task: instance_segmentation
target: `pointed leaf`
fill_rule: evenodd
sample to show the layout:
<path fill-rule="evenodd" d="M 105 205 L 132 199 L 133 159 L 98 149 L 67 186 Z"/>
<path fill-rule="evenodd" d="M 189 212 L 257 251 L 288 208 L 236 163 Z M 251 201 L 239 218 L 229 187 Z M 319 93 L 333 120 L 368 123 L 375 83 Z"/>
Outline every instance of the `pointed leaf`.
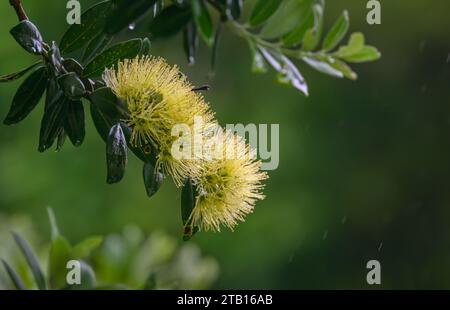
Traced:
<path fill-rule="evenodd" d="M 211 47 L 214 41 L 214 34 L 212 20 L 208 10 L 203 0 L 191 0 L 191 7 L 194 18 L 195 23 L 196 23 L 202 37 L 207 45 Z"/>
<path fill-rule="evenodd" d="M 58 236 L 51 244 L 49 260 L 49 268 L 48 266 L 49 274 L 49 285 L 51 289 L 63 289 L 66 285 L 66 276 L 68 271 L 66 267 L 68 261 L 72 260 L 71 253 L 72 249 L 68 241 L 62 236 Z"/>
<path fill-rule="evenodd" d="M 103 237 L 101 236 L 94 236 L 86 239 L 82 241 L 73 247 L 72 253 L 72 257 L 75 259 L 80 259 L 85 258 L 91 255 L 92 251 L 93 251 L 99 247 L 103 241 Z"/>
<path fill-rule="evenodd" d="M 12 282 L 17 290 L 26 290 L 26 288 L 23 282 L 23 281 L 18 274 L 7 262 L 2 259 L 2 261 L 3 265 L 7 272 Z"/>
<path fill-rule="evenodd" d="M 58 229 L 56 218 L 52 209 L 53 208 L 47 208 L 47 211 L 51 228 L 51 236 L 52 240 L 54 240 L 59 237 L 60 233 L 59 232 L 59 227 Z"/>
<path fill-rule="evenodd" d="M 148 10 L 152 8 L 156 1 L 157 0 L 135 0 L 131 1 L 127 0 L 114 0 L 113 4 L 106 21 L 106 26 L 105 31 L 109 34 L 115 34 L 119 32 L 127 27 L 138 19 L 141 15 L 145 14 Z"/>
<path fill-rule="evenodd" d="M 328 51 L 334 49 L 342 40 L 345 36 L 349 28 L 349 18 L 348 11 L 344 11 L 342 14 L 335 23 L 331 29 L 328 33 L 324 40 L 322 48 L 324 51 Z"/>
<path fill-rule="evenodd" d="M 0 83 L 13 81 L 20 78 L 34 68 L 39 65 L 42 64 L 42 61 L 38 61 L 30 66 L 17 72 L 9 74 L 2 76 L 0 76 Z"/>
<path fill-rule="evenodd" d="M 115 124 L 111 129 L 109 133 L 106 146 L 107 166 L 107 183 L 111 184 L 119 182 L 123 177 L 125 173 L 125 169 L 127 164 L 127 144 L 120 124 Z"/>
<path fill-rule="evenodd" d="M 154 165 L 151 164 L 153 163 L 146 163 L 143 168 L 143 173 L 144 183 L 147 194 L 148 197 L 152 197 L 158 191 L 162 184 L 164 179 L 164 175 L 155 169 Z"/>
<path fill-rule="evenodd" d="M 56 90 L 56 92 L 50 92 L 48 89 L 47 93 L 48 99 L 46 103 L 46 108 L 42 119 L 41 124 L 38 152 L 43 152 L 51 147 L 59 134 L 61 129 L 63 126 L 67 109 L 67 100 L 61 90 Z"/>
<path fill-rule="evenodd" d="M 30 53 L 38 55 L 43 52 L 43 40 L 41 35 L 38 29 L 33 23 L 28 20 L 25 20 L 20 22 L 20 23 L 10 30 L 11 34 L 15 39 L 24 49 Z"/>
<path fill-rule="evenodd" d="M 115 65 L 120 61 L 124 59 L 129 59 L 133 58 L 138 55 L 141 49 L 142 40 L 138 39 L 135 39 L 119 43 L 111 47 L 96 57 L 85 67 L 83 77 L 92 77 L 101 75 L 106 68 L 109 68 Z"/>
<path fill-rule="evenodd" d="M 82 58 L 82 62 L 85 63 L 91 60 L 103 51 L 106 47 L 112 40 L 113 36 L 104 33 L 100 33 L 95 37 L 91 40 L 84 51 Z"/>
<path fill-rule="evenodd" d="M 60 43 L 61 53 L 66 54 L 78 50 L 84 46 L 102 31 L 105 25 L 106 17 L 112 1 L 107 0 L 99 3 L 90 8 L 81 15 L 81 24 L 75 24 L 71 25 L 62 38 Z"/>
<path fill-rule="evenodd" d="M 249 21 L 251 26 L 256 26 L 266 21 L 269 17 L 273 15 L 278 8 L 282 2 L 281 0 L 259 0 L 256 4 L 251 14 L 251 16 Z"/>
<path fill-rule="evenodd" d="M 153 19 L 150 25 L 149 30 L 152 38 L 164 37 L 168 37 L 176 34 L 191 20 L 192 16 L 191 12 L 190 7 L 180 7 L 176 5 L 171 5 L 165 9 Z"/>
<path fill-rule="evenodd" d="M 39 102 L 45 90 L 47 82 L 47 69 L 44 67 L 38 69 L 34 72 L 21 84 L 16 93 L 14 97 L 13 102 L 4 123 L 6 125 L 16 124 L 26 118 Z"/>
<path fill-rule="evenodd" d="M 34 252 L 30 246 L 19 234 L 13 233 L 14 238 L 16 243 L 20 249 L 24 256 L 31 270 L 37 285 L 40 290 L 46 290 L 47 287 L 43 273 Z"/>
<path fill-rule="evenodd" d="M 81 101 L 69 101 L 67 105 L 67 112 L 64 125 L 64 130 L 69 137 L 70 140 L 74 146 L 79 146 L 83 143 L 85 136 L 85 118 L 83 105 Z"/>

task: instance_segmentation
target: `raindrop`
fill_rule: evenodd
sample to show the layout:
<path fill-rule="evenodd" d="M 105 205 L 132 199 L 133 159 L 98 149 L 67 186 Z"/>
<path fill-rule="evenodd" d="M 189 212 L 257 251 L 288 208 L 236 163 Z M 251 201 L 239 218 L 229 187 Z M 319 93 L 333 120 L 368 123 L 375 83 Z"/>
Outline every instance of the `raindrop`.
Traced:
<path fill-rule="evenodd" d="M 136 24 L 135 23 L 131 23 L 130 25 L 129 23 L 128 29 L 130 30 L 134 30 L 136 28 Z"/>

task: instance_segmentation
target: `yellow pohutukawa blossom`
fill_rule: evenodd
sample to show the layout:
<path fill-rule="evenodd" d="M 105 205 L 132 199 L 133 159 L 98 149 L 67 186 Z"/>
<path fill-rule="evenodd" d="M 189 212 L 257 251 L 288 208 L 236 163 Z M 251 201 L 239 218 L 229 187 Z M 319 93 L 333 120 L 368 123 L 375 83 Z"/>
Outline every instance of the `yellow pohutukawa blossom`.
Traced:
<path fill-rule="evenodd" d="M 171 132 L 174 125 L 183 124 L 193 128 L 195 117 L 201 117 L 204 123 L 212 122 L 214 116 L 208 105 L 200 94 L 192 91 L 193 87 L 177 67 L 168 65 L 164 59 L 157 57 L 142 56 L 120 62 L 116 68 L 107 69 L 103 75 L 103 79 L 108 87 L 110 87 L 117 97 L 123 100 L 127 103 L 130 119 L 124 120 L 132 130 L 131 143 L 135 146 L 143 146 L 149 144 L 159 149 L 159 155 L 157 161 L 157 167 L 160 171 L 173 177 L 175 183 L 180 186 L 186 177 L 196 173 L 199 168 L 198 160 L 195 158 L 176 160 L 171 153 L 171 147 L 178 137 L 172 136 Z"/>
<path fill-rule="evenodd" d="M 193 180 L 197 188 L 198 194 L 195 207 L 192 212 L 189 222 L 192 227 L 197 227 L 201 230 L 209 230 L 220 231 L 220 227 L 224 225 L 232 230 L 237 225 L 239 221 L 244 221 L 244 217 L 253 211 L 256 201 L 264 199 L 262 192 L 263 186 L 262 181 L 267 179 L 267 174 L 261 171 L 261 161 L 256 160 L 254 151 L 249 147 L 241 137 L 229 131 L 221 131 L 221 134 L 216 137 L 218 144 L 210 149 L 212 160 L 205 160 L 203 163 L 203 168 Z"/>

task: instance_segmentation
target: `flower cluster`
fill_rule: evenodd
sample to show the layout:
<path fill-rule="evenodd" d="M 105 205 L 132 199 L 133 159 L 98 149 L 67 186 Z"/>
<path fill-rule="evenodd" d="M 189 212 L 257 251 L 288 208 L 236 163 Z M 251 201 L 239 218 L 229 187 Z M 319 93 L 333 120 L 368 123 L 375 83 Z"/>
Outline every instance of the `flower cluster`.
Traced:
<path fill-rule="evenodd" d="M 115 68 L 107 69 L 103 75 L 106 85 L 112 89 L 116 96 L 127 103 L 129 118 L 123 121 L 132 129 L 131 143 L 136 146 L 143 146 L 149 144 L 158 149 L 156 169 L 166 175 L 170 175 L 177 186 L 181 186 L 187 178 L 192 180 L 197 189 L 196 204 L 191 215 L 190 223 L 201 230 L 210 230 L 219 231 L 222 224 L 232 229 L 248 214 L 252 212 L 256 201 L 265 198 L 262 194 L 263 185 L 262 181 L 268 177 L 260 170 L 261 162 L 256 159 L 254 153 L 242 138 L 231 132 L 221 129 L 213 134 L 203 134 L 207 144 L 215 146 L 199 156 L 180 158 L 172 155 L 172 146 L 180 137 L 173 135 L 173 129 L 176 125 L 183 124 L 194 131 L 196 117 L 202 119 L 204 128 L 200 128 L 200 132 L 211 132 L 208 128 L 215 123 L 214 114 L 202 96 L 198 93 L 193 91 L 193 87 L 176 66 L 170 66 L 162 58 L 147 56 L 140 56 L 119 63 Z"/>

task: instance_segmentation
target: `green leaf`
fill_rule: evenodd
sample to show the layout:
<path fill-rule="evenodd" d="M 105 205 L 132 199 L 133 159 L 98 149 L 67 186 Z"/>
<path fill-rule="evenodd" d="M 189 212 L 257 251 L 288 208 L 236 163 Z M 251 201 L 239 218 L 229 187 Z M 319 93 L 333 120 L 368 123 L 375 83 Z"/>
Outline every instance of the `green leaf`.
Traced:
<path fill-rule="evenodd" d="M 147 12 L 155 4 L 156 0 L 113 0 L 113 4 L 110 12 L 107 18 L 105 31 L 109 34 L 115 34 L 119 32 L 127 27 L 132 23 L 136 21 L 139 17 Z"/>
<path fill-rule="evenodd" d="M 17 290 L 26 290 L 26 288 L 23 282 L 23 281 L 18 274 L 7 262 L 2 259 L 2 261 L 3 265 L 7 272 L 12 282 Z"/>
<path fill-rule="evenodd" d="M 148 38 L 144 38 L 142 42 L 142 46 L 141 48 L 140 55 L 150 55 L 151 49 L 151 43 L 149 39 Z"/>
<path fill-rule="evenodd" d="M 110 131 L 108 137 L 106 145 L 107 169 L 107 184 L 113 184 L 121 181 L 125 173 L 125 169 L 127 164 L 127 144 L 121 127 L 119 123 L 113 126 Z"/>
<path fill-rule="evenodd" d="M 39 152 L 43 152 L 51 147 L 59 134 L 61 129 L 63 126 L 67 109 L 67 100 L 62 92 L 56 88 L 52 89 L 49 85 L 47 92 L 47 96 L 46 107 L 41 123 L 39 143 Z"/>
<path fill-rule="evenodd" d="M 311 6 L 311 0 L 284 0 L 278 9 L 267 21 L 261 32 L 261 36 L 267 39 L 274 39 L 282 36 L 293 30 L 296 26 L 302 22 L 309 13 Z"/>
<path fill-rule="evenodd" d="M 83 72 L 83 68 L 81 64 L 76 60 L 72 58 L 67 58 L 62 61 L 62 63 L 66 71 L 75 73 L 79 76 L 81 76 Z"/>
<path fill-rule="evenodd" d="M 195 63 L 195 59 L 196 53 L 198 46 L 199 41 L 198 38 L 198 34 L 196 26 L 193 22 L 189 22 L 185 27 L 183 36 L 184 50 L 188 60 L 188 62 L 191 66 Z"/>
<path fill-rule="evenodd" d="M 316 48 L 319 43 L 322 34 L 323 24 L 323 7 L 318 4 L 313 5 L 313 10 L 314 24 L 312 28 L 306 31 L 305 36 L 304 34 L 302 49 L 306 51 L 310 51 Z"/>
<path fill-rule="evenodd" d="M 100 33 L 95 37 L 91 40 L 84 51 L 82 58 L 82 62 L 85 63 L 91 60 L 103 51 L 106 47 L 112 41 L 113 37 L 113 36 L 104 33 Z"/>
<path fill-rule="evenodd" d="M 81 24 L 75 24 L 71 25 L 62 38 L 60 44 L 61 52 L 64 54 L 75 51 L 83 47 L 101 32 L 104 28 L 107 14 L 111 5 L 111 1 L 107 0 L 99 3 L 90 8 L 81 15 Z"/>
<path fill-rule="evenodd" d="M 353 63 L 357 63 L 368 62 L 378 60 L 381 56 L 381 54 L 375 47 L 371 46 L 364 46 L 361 50 L 351 55 L 348 55 L 344 57 L 340 57 L 346 61 Z"/>
<path fill-rule="evenodd" d="M 251 16 L 249 22 L 251 26 L 255 26 L 259 25 L 263 23 L 271 16 L 272 16 L 279 7 L 282 2 L 281 0 L 259 0 L 256 4 L 251 14 Z"/>
<path fill-rule="evenodd" d="M 57 225 L 56 217 L 55 216 L 52 208 L 47 208 L 47 211 L 51 228 L 51 239 L 54 240 L 60 235 L 58 226 Z"/>
<path fill-rule="evenodd" d="M 164 179 L 164 175 L 158 171 L 156 171 L 155 166 L 151 163 L 147 162 L 149 163 L 145 163 L 143 169 L 143 173 L 144 183 L 147 194 L 148 197 L 152 197 L 153 195 L 157 193 L 162 184 Z"/>
<path fill-rule="evenodd" d="M 43 52 L 43 40 L 41 35 L 39 31 L 35 25 L 28 20 L 24 20 L 10 30 L 10 33 L 15 39 L 24 49 L 30 53 L 38 55 Z"/>
<path fill-rule="evenodd" d="M 2 76 L 0 76 L 0 83 L 6 82 L 10 82 L 20 78 L 31 70 L 35 68 L 37 66 L 42 64 L 42 61 L 38 61 L 30 66 L 17 72 Z"/>
<path fill-rule="evenodd" d="M 191 5 L 192 13 L 194 17 L 194 20 L 199 30 L 202 37 L 207 45 L 210 47 L 213 45 L 214 40 L 214 36 L 213 25 L 211 17 L 207 8 L 203 0 L 191 0 Z"/>
<path fill-rule="evenodd" d="M 267 64 L 262 55 L 258 50 L 257 47 L 253 43 L 249 41 L 249 46 L 251 51 L 252 59 L 252 72 L 255 73 L 266 73 L 268 70 Z"/>
<path fill-rule="evenodd" d="M 150 25 L 149 30 L 152 38 L 164 37 L 168 37 L 176 34 L 191 20 L 192 16 L 191 12 L 190 7 L 180 7 L 176 5 L 171 5 L 165 9 L 153 19 Z"/>
<path fill-rule="evenodd" d="M 72 260 L 71 253 L 71 246 L 67 240 L 63 236 L 58 236 L 51 244 L 49 260 L 49 285 L 51 289 L 60 289 L 66 287 L 66 277 L 68 270 L 66 267 L 68 261 Z"/>
<path fill-rule="evenodd" d="M 34 72 L 21 84 L 16 93 L 13 99 L 12 105 L 4 122 L 5 125 L 10 125 L 15 124 L 21 121 L 29 115 L 39 102 L 45 90 L 47 81 L 47 70 L 45 67 L 41 67 Z"/>
<path fill-rule="evenodd" d="M 40 290 L 46 290 L 47 286 L 46 285 L 45 279 L 42 271 L 35 254 L 30 246 L 21 236 L 16 233 L 12 233 L 16 243 L 20 249 L 24 256 L 30 268 L 35 279 L 37 285 Z"/>
<path fill-rule="evenodd" d="M 106 68 L 109 68 L 115 65 L 120 61 L 125 59 L 129 59 L 133 58 L 138 55 L 141 49 L 142 41 L 141 39 L 135 39 L 119 43 L 111 47 L 96 57 L 85 67 L 83 77 L 90 77 L 97 76 L 101 75 Z"/>
<path fill-rule="evenodd" d="M 312 13 L 312 9 L 309 9 L 302 19 L 302 21 L 291 31 L 282 37 L 282 41 L 285 46 L 296 46 L 302 43 L 304 39 L 306 32 L 314 26 L 314 14 Z"/>
<path fill-rule="evenodd" d="M 75 147 L 79 146 L 83 143 L 85 136 L 85 119 L 84 110 L 82 102 L 78 100 L 79 101 L 69 101 L 67 105 L 67 112 L 64 125 L 64 132 L 68 135 L 70 140 Z"/>
<path fill-rule="evenodd" d="M 157 286 L 156 280 L 156 276 L 155 272 L 150 272 L 150 273 L 145 282 L 145 284 L 143 288 L 143 290 L 155 290 Z"/>
<path fill-rule="evenodd" d="M 276 51 L 270 51 L 261 47 L 258 47 L 261 53 L 269 64 L 278 72 L 278 80 L 280 83 L 287 84 L 299 90 L 306 96 L 308 96 L 308 87 L 303 77 L 298 69 L 292 62 L 290 59 Z"/>
<path fill-rule="evenodd" d="M 191 179 L 187 179 L 183 187 L 181 195 L 181 212 L 182 220 L 184 227 L 183 239 L 186 241 L 188 240 L 197 232 L 198 228 L 192 226 L 192 219 L 191 215 L 194 208 L 195 209 L 197 192 L 196 193 L 195 185 L 193 184 Z"/>
<path fill-rule="evenodd" d="M 354 62 L 356 63 L 372 61 L 379 59 L 381 57 L 381 53 L 374 47 L 365 45 L 365 39 L 363 33 L 353 33 L 350 38 L 348 44 L 339 48 L 337 52 L 333 53 L 333 56 L 344 60 L 350 62 Z"/>
<path fill-rule="evenodd" d="M 94 236 L 86 239 L 82 241 L 73 247 L 72 252 L 72 257 L 75 259 L 80 259 L 85 258 L 91 255 L 92 251 L 93 251 L 99 247 L 103 241 L 103 237 L 101 236 Z"/>
<path fill-rule="evenodd" d="M 365 41 L 364 34 L 363 34 L 359 32 L 357 33 L 353 33 L 350 37 L 348 44 L 344 46 L 341 46 L 338 51 L 333 54 L 337 57 L 342 58 L 348 57 L 357 53 L 363 49 L 365 44 Z"/>
<path fill-rule="evenodd" d="M 322 48 L 324 51 L 328 51 L 333 49 L 340 43 L 347 33 L 350 24 L 349 19 L 348 11 L 345 10 L 338 19 L 328 33 L 323 42 Z"/>
<path fill-rule="evenodd" d="M 69 72 L 58 77 L 57 82 L 67 98 L 73 100 L 77 100 L 81 99 L 86 92 L 83 82 L 78 78 L 77 74 L 73 72 Z"/>
<path fill-rule="evenodd" d="M 67 137 L 67 135 L 64 129 L 65 128 L 60 128 L 60 130 L 57 137 L 57 144 L 56 151 L 60 151 L 62 148 L 64 144 Z"/>
<path fill-rule="evenodd" d="M 348 65 L 341 61 L 331 56 L 326 56 L 317 55 L 309 57 L 303 57 L 302 60 L 313 68 L 320 72 L 336 77 L 341 78 L 345 77 L 346 78 L 353 80 L 357 79 L 357 75 Z"/>

